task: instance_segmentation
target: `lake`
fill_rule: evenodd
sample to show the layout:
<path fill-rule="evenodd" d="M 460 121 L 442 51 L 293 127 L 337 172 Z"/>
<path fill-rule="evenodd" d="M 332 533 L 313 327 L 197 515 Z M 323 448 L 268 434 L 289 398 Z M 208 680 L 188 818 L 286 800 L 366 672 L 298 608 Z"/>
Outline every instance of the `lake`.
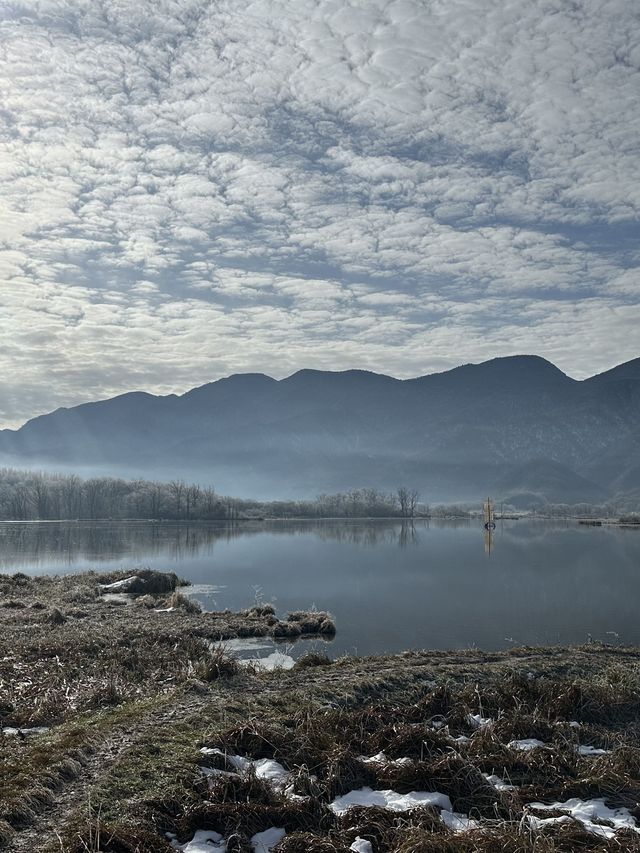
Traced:
<path fill-rule="evenodd" d="M 600 640 L 608 642 L 640 644 L 640 531 L 614 527 L 586 527 L 573 522 L 553 523 L 523 519 L 498 522 L 491 554 L 486 554 L 481 521 L 444 522 L 342 521 L 187 524 L 139 522 L 123 523 L 0 523 L 0 572 L 67 573 L 91 568 L 105 570 L 143 565 L 162 570 L 173 570 L 196 585 L 194 593 L 207 609 L 241 609 L 258 601 L 273 602 L 279 614 L 313 606 L 333 613 L 339 633 L 331 644 L 315 643 L 333 656 L 344 653 L 371 654 L 418 648 L 465 648 L 502 649 L 514 644 L 564 644 Z"/>

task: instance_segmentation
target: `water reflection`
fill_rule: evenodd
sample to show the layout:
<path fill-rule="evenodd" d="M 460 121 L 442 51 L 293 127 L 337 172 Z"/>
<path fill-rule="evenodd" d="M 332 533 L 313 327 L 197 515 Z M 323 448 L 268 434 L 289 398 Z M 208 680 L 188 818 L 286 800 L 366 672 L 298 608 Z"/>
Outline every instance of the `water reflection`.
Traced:
<path fill-rule="evenodd" d="M 95 522 L 0 522 L 0 569 L 7 571 L 29 568 L 83 568 L 76 565 L 80 562 L 87 564 L 110 563 L 124 560 L 136 562 L 147 556 L 162 555 L 176 563 L 191 556 L 212 554 L 216 543 L 267 534 L 303 537 L 312 534 L 322 541 L 352 544 L 367 548 L 376 548 L 386 545 L 396 545 L 401 548 L 416 547 L 420 544 L 418 525 L 428 530 L 429 521 L 408 521 L 390 520 L 371 522 L 364 520 L 320 520 L 316 521 L 291 521 L 222 523 Z M 470 527 L 470 521 L 461 522 L 439 521 L 430 523 L 443 528 Z"/>
<path fill-rule="evenodd" d="M 440 648 L 466 647 L 503 648 L 511 644 L 572 643 L 596 640 L 640 643 L 636 601 L 640 598 L 640 532 L 610 527 L 584 527 L 568 521 L 548 523 L 525 520 L 498 522 L 490 558 L 485 553 L 482 520 L 425 521 L 321 521 L 226 524 L 126 523 L 0 524 L 0 570 L 39 573 L 147 565 L 162 570 L 173 570 L 200 586 L 195 591 L 207 608 L 236 609 L 252 606 L 257 596 L 274 603 L 279 613 L 315 606 L 333 613 L 339 630 L 330 654 L 355 651 L 364 654 L 423 647 Z"/>

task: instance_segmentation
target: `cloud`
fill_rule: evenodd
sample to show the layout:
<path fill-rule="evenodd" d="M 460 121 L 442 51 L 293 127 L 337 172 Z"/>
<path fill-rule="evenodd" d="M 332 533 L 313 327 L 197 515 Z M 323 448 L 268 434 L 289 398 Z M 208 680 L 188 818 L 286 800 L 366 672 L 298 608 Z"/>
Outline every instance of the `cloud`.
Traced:
<path fill-rule="evenodd" d="M 640 51 L 634 41 L 635 9 L 629 0 L 572 4 L 551 0 L 505 4 L 408 0 L 355 2 L 258 0 L 240 6 L 214 0 L 103 0 L 11 0 L 0 11 L 0 368 L 3 393 L 0 420 L 9 425 L 51 408 L 139 387 L 168 393 L 236 371 L 263 370 L 277 376 L 302 367 L 362 367 L 405 376 L 517 351 L 538 352 L 580 377 L 638 355 L 638 216 Z"/>

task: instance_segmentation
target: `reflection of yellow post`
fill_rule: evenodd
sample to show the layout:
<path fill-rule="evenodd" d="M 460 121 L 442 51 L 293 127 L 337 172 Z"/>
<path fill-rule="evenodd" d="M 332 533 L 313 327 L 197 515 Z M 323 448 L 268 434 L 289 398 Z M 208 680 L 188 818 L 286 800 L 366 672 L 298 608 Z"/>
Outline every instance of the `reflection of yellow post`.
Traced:
<path fill-rule="evenodd" d="M 484 545 L 486 554 L 490 555 L 492 551 L 492 541 L 493 535 L 491 529 L 485 530 L 484 539 Z"/>

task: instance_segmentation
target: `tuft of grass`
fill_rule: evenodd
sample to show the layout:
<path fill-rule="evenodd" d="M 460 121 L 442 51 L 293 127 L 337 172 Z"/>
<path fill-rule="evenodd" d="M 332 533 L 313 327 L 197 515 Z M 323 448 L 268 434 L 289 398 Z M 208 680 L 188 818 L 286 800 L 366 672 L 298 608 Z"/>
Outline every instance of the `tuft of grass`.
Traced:
<path fill-rule="evenodd" d="M 56 625 L 62 625 L 66 623 L 67 619 L 60 609 L 55 606 L 50 612 L 48 616 L 48 620 L 51 624 Z"/>
<path fill-rule="evenodd" d="M 339 843 L 335 843 L 327 838 L 322 837 L 310 832 L 297 832 L 288 835 L 277 845 L 273 849 L 273 853 L 349 853 L 349 847 Z"/>
<path fill-rule="evenodd" d="M 0 848 L 9 844 L 11 840 L 15 834 L 15 830 L 13 828 L 6 820 L 0 819 Z"/>
<path fill-rule="evenodd" d="M 111 674 L 97 685 L 93 693 L 89 698 L 89 707 L 97 708 L 117 706 L 123 702 L 124 696 L 118 685 L 118 681 L 115 675 Z"/>
<path fill-rule="evenodd" d="M 336 627 L 332 618 L 328 613 L 321 611 L 295 611 L 288 614 L 287 620 L 289 624 L 293 624 L 299 626 L 301 634 L 309 634 L 332 635 L 336 634 Z"/>
<path fill-rule="evenodd" d="M 270 616 L 274 616 L 276 611 L 274 606 L 271 604 L 260 604 L 243 611 L 243 614 L 251 618 L 260 618 Z"/>
<path fill-rule="evenodd" d="M 189 614 L 199 614 L 202 612 L 202 608 L 199 602 L 186 596 L 178 591 L 174 591 L 168 599 L 166 603 L 168 607 L 170 607 L 182 610 Z"/>
<path fill-rule="evenodd" d="M 154 596 L 149 594 L 145 594 L 139 596 L 134 599 L 135 605 L 141 607 L 145 608 L 149 610 L 154 609 L 158 606 L 158 599 Z"/>
<path fill-rule="evenodd" d="M 333 664 L 332 659 L 324 653 L 312 651 L 309 651 L 300 657 L 296 662 L 294 668 L 298 669 L 329 666 Z"/>
<path fill-rule="evenodd" d="M 195 674 L 201 681 L 210 682 L 223 678 L 233 677 L 241 671 L 240 665 L 235 657 L 228 652 L 221 644 L 212 649 L 208 655 L 197 663 L 195 667 Z"/>

